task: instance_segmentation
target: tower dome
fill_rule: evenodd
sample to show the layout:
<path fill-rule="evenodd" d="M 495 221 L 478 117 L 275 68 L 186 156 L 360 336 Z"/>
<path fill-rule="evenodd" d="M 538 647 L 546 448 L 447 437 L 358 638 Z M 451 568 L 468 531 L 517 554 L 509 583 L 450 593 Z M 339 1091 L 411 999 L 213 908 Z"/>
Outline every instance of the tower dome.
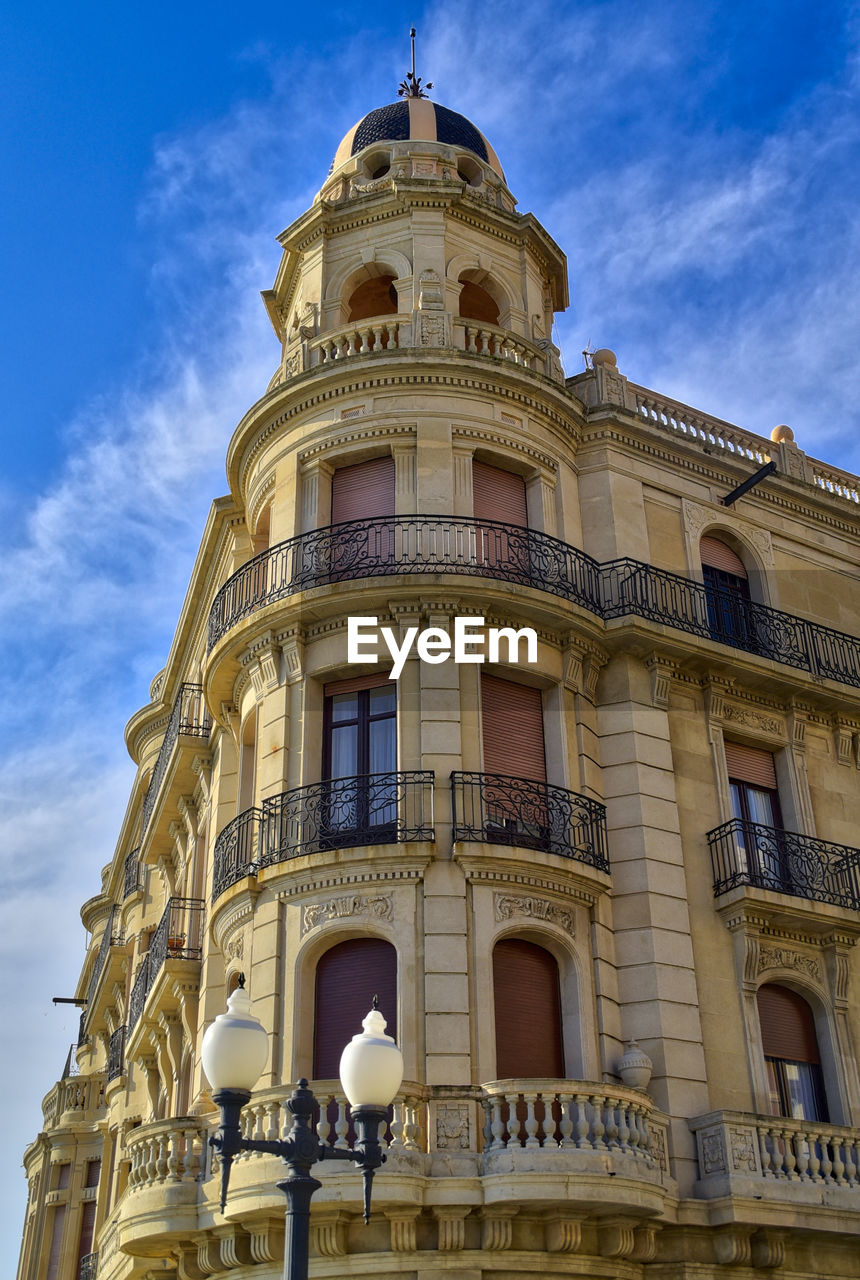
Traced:
<path fill-rule="evenodd" d="M 423 141 L 440 143 L 469 150 L 490 167 L 504 182 L 504 173 L 494 150 L 486 138 L 474 124 L 461 114 L 423 97 L 410 96 L 370 111 L 347 132 L 336 151 L 332 167 L 333 171 L 370 146 L 384 142 Z"/>

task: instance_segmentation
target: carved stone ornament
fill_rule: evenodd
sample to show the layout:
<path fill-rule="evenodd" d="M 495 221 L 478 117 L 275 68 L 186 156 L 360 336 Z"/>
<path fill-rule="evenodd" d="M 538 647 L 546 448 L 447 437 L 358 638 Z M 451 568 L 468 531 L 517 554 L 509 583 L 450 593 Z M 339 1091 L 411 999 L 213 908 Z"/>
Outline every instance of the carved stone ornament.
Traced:
<path fill-rule="evenodd" d="M 789 968 L 805 974 L 817 983 L 821 983 L 821 968 L 818 959 L 797 952 L 783 947 L 776 947 L 760 945 L 758 957 L 758 971 L 775 968 Z"/>
<path fill-rule="evenodd" d="M 244 956 L 244 933 L 240 932 L 225 943 L 224 949 L 224 953 L 227 958 L 234 961 L 241 961 Z"/>
<path fill-rule="evenodd" d="M 555 923 L 572 936 L 574 935 L 574 918 L 571 912 L 557 904 L 540 898 L 497 893 L 495 897 L 495 917 L 498 922 L 509 920 L 517 916 L 521 916 Z"/>
<path fill-rule="evenodd" d="M 723 1132 L 720 1126 L 704 1131 L 699 1135 L 700 1141 L 701 1163 L 703 1176 L 727 1172 L 727 1160 Z"/>
<path fill-rule="evenodd" d="M 734 723 L 766 733 L 780 736 L 784 736 L 783 724 L 779 719 L 748 708 L 730 703 L 725 703 L 723 711 L 723 717 L 725 721 Z"/>
<path fill-rule="evenodd" d="M 422 272 L 419 279 L 419 311 L 441 311 L 444 307 L 444 300 L 441 281 L 437 272 L 431 268 Z"/>
<path fill-rule="evenodd" d="M 754 1132 L 752 1130 L 729 1126 L 729 1138 L 731 1150 L 732 1169 L 737 1172 L 749 1172 L 754 1174 L 758 1172 L 757 1146 Z"/>
<path fill-rule="evenodd" d="M 420 345 L 426 347 L 444 347 L 446 343 L 446 318 L 444 314 L 420 313 Z"/>
<path fill-rule="evenodd" d="M 319 903 L 306 904 L 303 911 L 302 934 L 331 920 L 358 916 L 368 916 L 372 918 L 389 921 L 393 920 L 393 898 L 389 895 L 366 896 L 361 894 L 349 894 L 338 896 Z"/>
<path fill-rule="evenodd" d="M 436 1147 L 440 1150 L 468 1150 L 470 1144 L 469 1121 L 469 1105 L 461 1103 L 438 1103 L 436 1110 Z"/>

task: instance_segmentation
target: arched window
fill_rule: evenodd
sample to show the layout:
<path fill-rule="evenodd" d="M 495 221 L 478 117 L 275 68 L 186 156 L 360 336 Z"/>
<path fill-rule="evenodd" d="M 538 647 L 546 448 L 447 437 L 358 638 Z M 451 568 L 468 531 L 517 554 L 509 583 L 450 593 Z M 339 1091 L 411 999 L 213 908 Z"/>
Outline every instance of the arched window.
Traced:
<path fill-rule="evenodd" d="M 364 319 L 398 314 L 398 298 L 393 275 L 387 274 L 373 277 L 362 282 L 351 295 L 347 306 L 349 322 L 355 322 Z"/>
<path fill-rule="evenodd" d="M 705 588 L 709 627 L 715 639 L 727 644 L 753 651 L 758 647 L 755 643 L 755 630 L 747 572 L 743 562 L 733 549 L 717 538 L 705 536 L 700 541 L 700 554 Z"/>
<path fill-rule="evenodd" d="M 500 313 L 499 306 L 488 291 L 481 285 L 461 277 L 462 287 L 459 298 L 459 314 L 461 318 L 474 320 L 487 324 L 498 326 L 500 322 Z"/>
<path fill-rule="evenodd" d="M 508 938 L 497 943 L 493 952 L 493 972 L 496 1039 L 496 1078 L 501 1079 L 534 1078 L 563 1078 L 565 1074 L 558 965 L 553 955 L 545 949 L 524 939 Z"/>
<path fill-rule="evenodd" d="M 828 1112 L 813 1014 L 807 1002 L 793 990 L 774 984 L 766 984 L 758 989 L 757 1001 L 769 1091 L 769 1103 L 772 1114 L 794 1118 L 828 1122 Z"/>
<path fill-rule="evenodd" d="M 362 938 L 347 940 L 332 947 L 320 958 L 316 973 L 314 1050 L 314 1079 L 337 1079 L 342 1048 L 362 1029 L 362 1021 L 370 1010 L 374 994 L 379 996 L 379 1007 L 387 1022 L 386 1034 L 397 1037 L 397 955 L 394 947 L 383 938 Z"/>
<path fill-rule="evenodd" d="M 246 718 L 242 726 L 239 759 L 239 779 L 237 813 L 243 813 L 254 805 L 256 768 L 257 712 L 256 707 Z"/>

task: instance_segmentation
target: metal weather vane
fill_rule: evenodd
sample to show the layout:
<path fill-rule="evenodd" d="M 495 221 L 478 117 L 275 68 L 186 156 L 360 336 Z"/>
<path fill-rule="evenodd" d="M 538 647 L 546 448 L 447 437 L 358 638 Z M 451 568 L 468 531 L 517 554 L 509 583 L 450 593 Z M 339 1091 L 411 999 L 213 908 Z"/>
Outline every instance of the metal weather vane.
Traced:
<path fill-rule="evenodd" d="M 411 70 L 400 83 L 398 90 L 398 96 L 409 98 L 427 98 L 428 94 L 424 91 L 434 88 L 432 82 L 427 82 L 426 86 L 422 87 L 421 78 L 415 75 L 415 44 L 416 30 L 413 26 L 410 30 L 411 46 Z"/>

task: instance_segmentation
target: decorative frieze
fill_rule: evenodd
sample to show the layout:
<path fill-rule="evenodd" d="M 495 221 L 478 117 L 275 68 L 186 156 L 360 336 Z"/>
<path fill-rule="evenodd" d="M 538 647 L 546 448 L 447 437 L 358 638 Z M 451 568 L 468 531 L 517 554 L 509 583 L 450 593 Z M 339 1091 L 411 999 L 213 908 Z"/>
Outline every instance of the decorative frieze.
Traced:
<path fill-rule="evenodd" d="M 332 920 L 359 916 L 363 916 L 391 922 L 394 917 L 393 898 L 389 895 L 368 896 L 360 894 L 347 894 L 334 897 L 322 902 L 305 904 L 302 916 L 302 934 Z"/>
<path fill-rule="evenodd" d="M 726 702 L 723 708 L 722 717 L 725 722 L 754 730 L 758 733 L 762 733 L 780 737 L 784 737 L 784 726 L 781 720 L 775 717 L 735 703 Z"/>
<path fill-rule="evenodd" d="M 559 904 L 541 898 L 530 896 L 496 893 L 494 897 L 495 917 L 498 922 L 506 921 L 518 916 L 555 923 L 573 937 L 575 930 L 573 913 Z"/>
<path fill-rule="evenodd" d="M 789 968 L 805 974 L 817 983 L 821 983 L 821 967 L 818 959 L 787 948 L 759 945 L 757 967 L 759 973 L 767 969 L 778 968 Z"/>
<path fill-rule="evenodd" d="M 440 1102 L 436 1105 L 436 1149 L 441 1150 L 471 1150 L 470 1125 L 470 1108 L 468 1103 Z"/>

